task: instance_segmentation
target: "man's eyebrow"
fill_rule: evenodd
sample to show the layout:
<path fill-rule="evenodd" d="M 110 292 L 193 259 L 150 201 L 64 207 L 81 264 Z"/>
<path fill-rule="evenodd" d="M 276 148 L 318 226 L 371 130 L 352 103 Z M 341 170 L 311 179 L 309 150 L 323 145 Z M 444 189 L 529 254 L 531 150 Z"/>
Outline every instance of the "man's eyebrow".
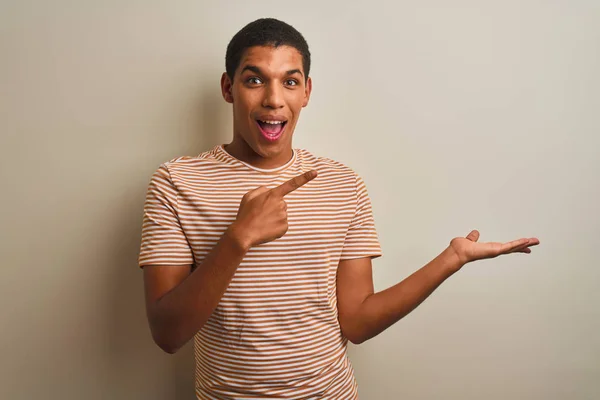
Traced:
<path fill-rule="evenodd" d="M 287 71 L 287 75 L 300 74 L 302 76 L 303 76 L 302 71 L 298 69 L 295 69 Z"/>
<path fill-rule="evenodd" d="M 257 74 L 262 74 L 261 70 L 257 66 L 251 65 L 247 65 L 242 69 L 241 73 L 242 73 L 247 70 L 251 71 Z"/>

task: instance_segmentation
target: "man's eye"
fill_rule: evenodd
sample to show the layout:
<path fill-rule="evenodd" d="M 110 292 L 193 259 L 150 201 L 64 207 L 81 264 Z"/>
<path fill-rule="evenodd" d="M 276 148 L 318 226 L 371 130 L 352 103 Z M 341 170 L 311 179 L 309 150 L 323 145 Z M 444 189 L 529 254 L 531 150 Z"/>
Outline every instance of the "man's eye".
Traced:
<path fill-rule="evenodd" d="M 298 85 L 298 82 L 297 81 L 293 79 L 290 79 L 286 81 L 286 85 L 289 86 L 294 86 Z"/>
<path fill-rule="evenodd" d="M 262 82 L 260 78 L 256 77 L 252 77 L 248 79 L 247 78 L 247 82 L 251 84 L 261 84 Z"/>

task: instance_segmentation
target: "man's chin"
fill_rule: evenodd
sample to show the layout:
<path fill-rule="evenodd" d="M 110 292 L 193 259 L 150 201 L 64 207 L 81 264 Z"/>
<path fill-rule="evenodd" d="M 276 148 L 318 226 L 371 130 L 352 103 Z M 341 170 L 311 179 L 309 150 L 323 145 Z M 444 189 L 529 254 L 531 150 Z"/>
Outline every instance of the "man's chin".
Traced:
<path fill-rule="evenodd" d="M 275 158 L 288 151 L 291 149 L 291 144 L 288 136 L 291 132 L 286 132 L 283 136 L 276 141 L 271 141 L 267 140 L 263 137 L 262 133 L 257 130 L 250 133 L 250 135 L 246 136 L 245 135 L 240 138 L 244 143 L 247 151 L 255 152 L 255 155 L 265 159 Z"/>

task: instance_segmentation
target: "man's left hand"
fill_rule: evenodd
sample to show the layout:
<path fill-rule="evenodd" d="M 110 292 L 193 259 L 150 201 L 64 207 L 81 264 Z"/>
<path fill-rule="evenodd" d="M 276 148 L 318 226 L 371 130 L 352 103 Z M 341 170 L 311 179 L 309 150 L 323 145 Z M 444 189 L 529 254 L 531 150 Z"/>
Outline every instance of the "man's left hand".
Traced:
<path fill-rule="evenodd" d="M 451 240 L 450 247 L 457 256 L 461 266 L 467 263 L 478 260 L 485 259 L 494 258 L 500 255 L 514 253 L 531 253 L 530 247 L 540 244 L 540 241 L 536 238 L 524 238 L 504 243 L 496 242 L 486 242 L 488 243 L 477 242 L 480 236 L 478 230 L 473 230 L 465 237 L 458 237 Z"/>

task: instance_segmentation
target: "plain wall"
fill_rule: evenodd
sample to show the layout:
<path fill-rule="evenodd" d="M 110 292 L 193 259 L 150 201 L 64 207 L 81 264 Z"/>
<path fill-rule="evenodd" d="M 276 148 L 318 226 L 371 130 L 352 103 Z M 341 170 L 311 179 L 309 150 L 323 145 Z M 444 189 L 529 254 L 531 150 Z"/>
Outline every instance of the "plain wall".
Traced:
<path fill-rule="evenodd" d="M 351 165 L 367 182 L 384 256 L 374 261 L 374 279 L 378 291 L 399 281 L 439 254 L 453 238 L 479 228 L 482 241 L 504 241 L 537 235 L 542 243 L 531 255 L 517 254 L 467 265 L 412 314 L 376 338 L 350 349 L 362 399 L 600 399 L 600 267 L 597 254 L 600 241 L 600 81 L 600 7 L 598 1 L 370 1 L 366 2 L 324 1 L 285 2 L 277 1 L 12 1 L 0 2 L 1 264 L 0 399 L 193 399 L 193 362 L 189 345 L 174 357 L 162 353 L 151 339 L 144 311 L 142 273 L 137 266 L 143 202 L 150 177 L 160 163 L 182 155 L 194 155 L 232 139 L 230 106 L 220 98 L 219 82 L 227 41 L 246 23 L 263 16 L 277 17 L 297 27 L 308 40 L 313 57 L 314 93 L 296 128 L 294 145 Z"/>

